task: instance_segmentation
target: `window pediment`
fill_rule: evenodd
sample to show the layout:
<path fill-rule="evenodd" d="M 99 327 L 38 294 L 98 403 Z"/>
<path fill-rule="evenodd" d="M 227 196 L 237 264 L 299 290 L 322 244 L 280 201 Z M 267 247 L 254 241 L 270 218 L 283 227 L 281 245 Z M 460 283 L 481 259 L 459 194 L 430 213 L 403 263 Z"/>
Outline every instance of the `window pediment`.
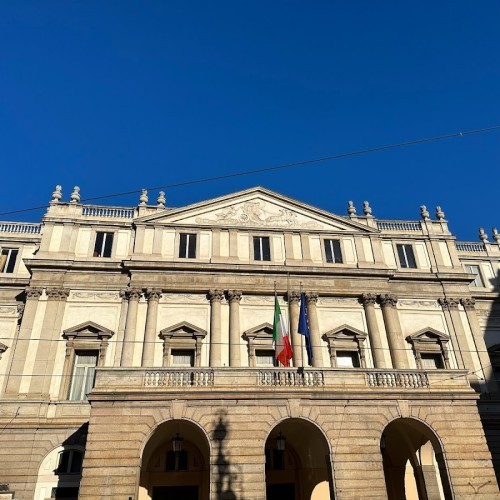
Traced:
<path fill-rule="evenodd" d="M 429 327 L 418 331 L 406 337 L 406 340 L 410 343 L 420 343 L 424 344 L 426 343 L 430 344 L 441 343 L 446 343 L 449 341 L 449 337 L 447 335 L 432 328 Z"/>
<path fill-rule="evenodd" d="M 242 337 L 246 340 L 263 341 L 273 341 L 273 326 L 268 322 L 262 324 L 248 330 L 244 332 Z"/>
<path fill-rule="evenodd" d="M 352 341 L 356 340 L 363 341 L 367 339 L 367 334 L 351 326 L 345 324 L 327 332 L 323 335 L 323 339 L 326 340 L 342 341 L 343 340 L 348 341 Z"/>
<path fill-rule="evenodd" d="M 74 327 L 64 330 L 63 337 L 69 340 L 94 340 L 98 341 L 110 339 L 114 334 L 114 332 L 98 324 L 91 321 L 87 321 Z"/>
<path fill-rule="evenodd" d="M 206 335 L 208 333 L 204 330 L 188 322 L 181 322 L 169 327 L 168 327 L 160 331 L 159 337 L 164 340 L 167 339 L 203 339 Z"/>

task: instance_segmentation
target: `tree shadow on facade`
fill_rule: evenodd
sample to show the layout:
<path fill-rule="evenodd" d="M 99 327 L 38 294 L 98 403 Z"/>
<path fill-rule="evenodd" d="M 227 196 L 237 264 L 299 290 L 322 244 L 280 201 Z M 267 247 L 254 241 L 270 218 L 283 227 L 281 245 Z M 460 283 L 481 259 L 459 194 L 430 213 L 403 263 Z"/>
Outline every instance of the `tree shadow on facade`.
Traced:
<path fill-rule="evenodd" d="M 500 271 L 495 278 L 491 280 L 491 284 L 496 288 L 497 294 L 492 303 L 484 328 L 484 339 L 487 347 L 492 370 L 490 379 L 485 380 L 489 390 L 488 392 L 483 392 L 477 403 L 479 413 L 483 427 L 488 447 L 491 454 L 497 482 L 500 487 L 500 394 L 499 390 L 500 386 L 500 297 L 498 293 L 500 285 Z"/>
<path fill-rule="evenodd" d="M 218 412 L 218 419 L 212 435 L 213 440 L 217 448 L 216 452 L 215 473 L 214 481 L 216 488 L 216 500 L 237 500 L 237 497 L 233 489 L 238 477 L 235 466 L 230 463 L 225 448 L 225 440 L 228 438 L 229 428 L 226 418 L 226 413 L 222 410 Z M 244 498 L 241 494 L 240 499 Z"/>

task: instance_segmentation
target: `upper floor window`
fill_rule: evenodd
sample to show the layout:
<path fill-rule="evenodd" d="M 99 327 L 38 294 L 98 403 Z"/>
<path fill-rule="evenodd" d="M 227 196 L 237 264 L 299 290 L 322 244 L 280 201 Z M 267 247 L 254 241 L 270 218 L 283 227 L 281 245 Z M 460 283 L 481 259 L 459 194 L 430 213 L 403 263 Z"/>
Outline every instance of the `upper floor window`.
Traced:
<path fill-rule="evenodd" d="M 172 349 L 172 366 L 177 367 L 194 367 L 194 361 L 195 357 L 194 354 L 194 350 L 190 349 Z"/>
<path fill-rule="evenodd" d="M 325 255 L 327 263 L 343 263 L 340 244 L 340 240 L 334 239 L 325 239 L 324 242 Z"/>
<path fill-rule="evenodd" d="M 59 474 L 76 474 L 81 473 L 83 454 L 78 450 L 65 450 L 61 452 L 60 451 L 59 456 L 58 465 L 56 471 Z"/>
<path fill-rule="evenodd" d="M 196 234 L 186 233 L 180 233 L 179 254 L 179 258 L 196 258 Z"/>
<path fill-rule="evenodd" d="M 266 236 L 254 236 L 253 238 L 254 256 L 254 260 L 259 261 L 271 261 L 270 246 L 270 238 Z"/>
<path fill-rule="evenodd" d="M 412 245 L 408 244 L 397 244 L 397 249 L 400 265 L 403 268 L 417 268 L 416 262 Z"/>
<path fill-rule="evenodd" d="M 111 257 L 114 233 L 110 232 L 97 232 L 96 237 L 93 255 L 95 257 Z"/>
<path fill-rule="evenodd" d="M 275 356 L 274 351 L 270 350 L 255 350 L 256 365 L 260 367 L 272 367 L 276 365 Z"/>
<path fill-rule="evenodd" d="M 70 395 L 69 399 L 77 401 L 82 400 L 86 400 L 88 394 L 92 389 L 94 384 L 95 374 L 98 358 L 98 351 L 89 351 L 83 350 L 81 351 L 76 351 L 70 390 Z"/>
<path fill-rule="evenodd" d="M 485 287 L 485 286 L 481 273 L 480 269 L 478 265 L 465 265 L 466 271 L 471 274 L 472 274 L 476 275 L 474 280 L 470 285 L 474 287 Z"/>
<path fill-rule="evenodd" d="M 12 248 L 3 248 L 1 252 L 0 261 L 0 273 L 13 273 L 15 268 L 16 261 L 18 253 L 18 249 Z"/>

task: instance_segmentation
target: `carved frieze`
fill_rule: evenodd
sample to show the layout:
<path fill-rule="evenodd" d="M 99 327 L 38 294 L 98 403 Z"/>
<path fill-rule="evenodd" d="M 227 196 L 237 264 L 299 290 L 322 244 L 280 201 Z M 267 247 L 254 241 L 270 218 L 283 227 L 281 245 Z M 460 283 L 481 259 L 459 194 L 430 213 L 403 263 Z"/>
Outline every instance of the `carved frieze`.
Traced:
<path fill-rule="evenodd" d="M 427 309 L 432 308 L 438 308 L 439 306 L 437 301 L 433 300 L 406 299 L 402 299 L 398 302 L 401 307 L 416 308 L 423 308 Z"/>
<path fill-rule="evenodd" d="M 298 214 L 290 209 L 284 208 L 273 207 L 274 211 L 270 209 L 270 205 L 258 200 L 254 200 L 231 206 L 214 213 L 212 217 L 196 217 L 195 222 L 199 224 L 220 225 L 231 225 L 251 227 L 278 227 L 298 229 L 320 229 L 322 225 L 314 221 L 301 221 Z"/>
<path fill-rule="evenodd" d="M 3 305 L 1 306 L 0 307 L 0 315 L 7 316 L 14 316 L 18 315 L 17 306 Z"/>

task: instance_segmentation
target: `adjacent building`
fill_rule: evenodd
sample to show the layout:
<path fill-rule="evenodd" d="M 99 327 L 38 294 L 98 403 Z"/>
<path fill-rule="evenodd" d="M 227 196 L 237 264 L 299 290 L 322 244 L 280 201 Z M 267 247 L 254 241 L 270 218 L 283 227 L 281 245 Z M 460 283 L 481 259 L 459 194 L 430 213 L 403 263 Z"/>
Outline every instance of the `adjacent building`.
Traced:
<path fill-rule="evenodd" d="M 41 223 L 0 222 L 0 498 L 31 499 L 242 499 L 432 499 L 499 498 L 496 475 L 500 405 L 495 373 L 500 364 L 500 310 L 498 300 L 500 238 L 495 229 L 491 243 L 482 229 L 479 242 L 457 242 L 439 206 L 432 218 L 422 205 L 419 220 L 378 220 L 367 202 L 359 212 L 349 201 L 347 216 L 339 216 L 259 187 L 179 208 L 167 208 L 164 192 L 151 205 L 144 190 L 136 207 L 82 205 L 78 187 L 65 202 L 58 185 Z M 289 367 L 277 366 L 273 336 L 276 297 L 289 331 L 293 353 Z M 301 306 L 307 310 L 312 359 L 309 364 L 304 337 L 297 331 Z"/>

